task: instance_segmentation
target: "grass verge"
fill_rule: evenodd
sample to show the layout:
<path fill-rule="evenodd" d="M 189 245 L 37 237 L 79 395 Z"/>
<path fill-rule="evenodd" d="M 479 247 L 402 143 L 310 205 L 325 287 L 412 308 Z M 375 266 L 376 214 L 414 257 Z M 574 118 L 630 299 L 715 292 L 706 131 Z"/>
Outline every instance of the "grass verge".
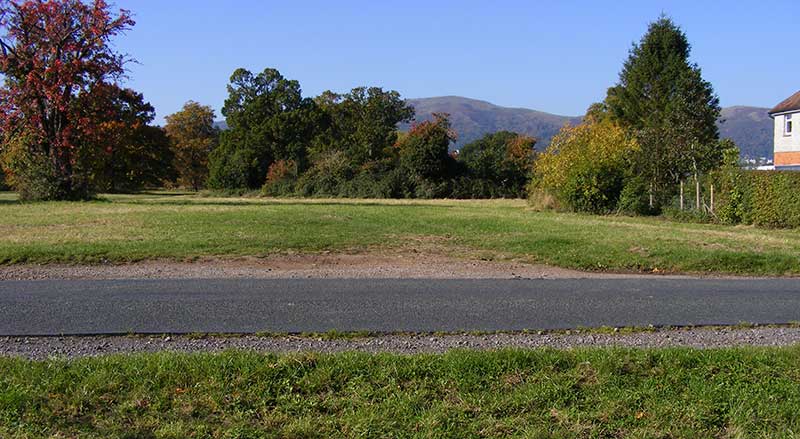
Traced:
<path fill-rule="evenodd" d="M 676 223 L 657 218 L 608 217 L 531 211 L 523 200 L 470 201 L 271 199 L 245 198 L 216 198 L 179 194 L 152 193 L 148 194 L 106 196 L 100 201 L 81 203 L 17 203 L 13 194 L 0 194 L 0 263 L 71 263 L 122 262 L 149 259 L 189 259 L 208 256 L 215 257 L 261 256 L 278 253 L 304 252 L 425 251 L 482 259 L 511 259 L 595 271 L 713 273 L 752 275 L 800 275 L 800 230 L 764 230 L 750 227 Z"/>
<path fill-rule="evenodd" d="M 404 356 L 384 354 L 291 355 L 283 356 L 236 352 L 196 355 L 162 354 L 35 362 L 0 358 L 0 438 L 78 437 L 83 438 L 222 438 L 435 437 L 439 438 L 554 437 L 698 437 L 795 437 L 800 428 L 800 347 L 782 348 L 703 350 L 677 349 L 653 350 L 598 349 L 569 351 L 544 350 L 483 352 L 452 352 L 447 354 Z"/>

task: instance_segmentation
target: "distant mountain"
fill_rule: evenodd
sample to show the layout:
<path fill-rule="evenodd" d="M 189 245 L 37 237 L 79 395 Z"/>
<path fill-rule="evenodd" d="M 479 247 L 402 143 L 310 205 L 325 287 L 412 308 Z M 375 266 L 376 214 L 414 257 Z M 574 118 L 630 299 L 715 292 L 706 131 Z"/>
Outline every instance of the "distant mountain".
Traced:
<path fill-rule="evenodd" d="M 549 145 L 551 139 L 566 123 L 575 124 L 580 123 L 582 117 L 574 117 L 562 116 L 529 109 L 500 107 L 489 102 L 454 96 L 411 99 L 407 102 L 415 108 L 417 121 L 431 120 L 433 113 L 449 113 L 452 126 L 458 135 L 458 139 L 454 147 L 456 149 L 489 133 L 506 130 L 533 136 L 538 140 L 536 149 L 540 149 Z"/>
<path fill-rule="evenodd" d="M 453 129 L 458 133 L 458 140 L 452 147 L 456 149 L 489 133 L 506 130 L 533 136 L 537 139 L 537 149 L 541 150 L 549 144 L 553 136 L 566 124 L 577 124 L 581 122 L 581 117 L 562 116 L 529 109 L 501 107 L 484 101 L 455 96 L 409 99 L 408 103 L 416 108 L 416 121 L 430 120 L 433 113 L 449 113 Z M 773 123 L 767 114 L 768 108 L 740 106 L 723 108 L 719 126 L 721 137 L 733 139 L 740 148 L 743 156 L 753 158 L 772 158 L 773 142 Z M 214 124 L 221 129 L 227 129 L 226 121 L 219 121 Z M 407 125 L 400 128 L 406 129 Z"/>
<path fill-rule="evenodd" d="M 730 138 L 738 145 L 743 156 L 754 158 L 766 157 L 771 159 L 773 155 L 773 121 L 768 115 L 769 108 L 741 106 L 723 108 L 720 124 L 720 134 L 722 138 Z"/>
<path fill-rule="evenodd" d="M 450 113 L 452 125 L 459 137 L 453 148 L 458 148 L 488 133 L 504 130 L 530 135 L 538 139 L 537 150 L 548 146 L 552 138 L 566 123 L 575 124 L 580 123 L 582 117 L 573 117 L 561 116 L 529 109 L 501 107 L 484 101 L 452 96 L 407 100 L 411 105 L 415 107 L 418 121 L 429 120 L 434 112 Z M 772 158 L 772 121 L 767 114 L 767 108 L 737 106 L 723 109 L 720 124 L 720 137 L 733 139 L 741 149 L 743 156 L 755 158 L 762 157 Z"/>

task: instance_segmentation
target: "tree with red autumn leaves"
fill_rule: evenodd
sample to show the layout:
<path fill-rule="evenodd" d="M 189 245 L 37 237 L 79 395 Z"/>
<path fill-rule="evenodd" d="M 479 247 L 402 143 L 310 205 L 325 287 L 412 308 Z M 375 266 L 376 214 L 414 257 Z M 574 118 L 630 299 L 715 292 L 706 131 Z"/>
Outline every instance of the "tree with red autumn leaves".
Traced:
<path fill-rule="evenodd" d="M 4 155 L 12 154 L 4 159 L 4 164 L 24 199 L 77 199 L 89 197 L 91 189 L 91 172 L 81 161 L 82 139 L 91 138 L 104 121 L 85 116 L 80 104 L 91 98 L 92 91 L 121 77 L 124 72 L 125 57 L 110 48 L 109 40 L 135 25 L 130 13 L 124 9 L 114 13 L 105 0 L 94 0 L 88 3 L 80 0 L 1 0 L 0 5 L 0 27 L 5 33 L 0 39 L 0 71 L 5 77 L 5 84 L 0 90 L 0 129 L 3 135 Z"/>

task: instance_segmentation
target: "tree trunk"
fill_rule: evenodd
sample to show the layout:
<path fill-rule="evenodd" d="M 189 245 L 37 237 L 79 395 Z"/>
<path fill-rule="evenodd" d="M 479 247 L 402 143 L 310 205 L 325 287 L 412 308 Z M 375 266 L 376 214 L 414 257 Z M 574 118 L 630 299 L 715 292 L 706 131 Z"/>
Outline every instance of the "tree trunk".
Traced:
<path fill-rule="evenodd" d="M 680 210 L 683 211 L 684 209 L 684 180 L 681 180 L 680 183 Z"/>

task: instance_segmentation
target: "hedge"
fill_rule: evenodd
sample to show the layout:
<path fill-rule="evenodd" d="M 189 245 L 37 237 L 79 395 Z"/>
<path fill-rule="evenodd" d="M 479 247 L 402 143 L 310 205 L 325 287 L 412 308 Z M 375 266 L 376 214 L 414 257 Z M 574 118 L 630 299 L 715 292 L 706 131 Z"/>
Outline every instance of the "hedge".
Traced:
<path fill-rule="evenodd" d="M 735 224 L 740 223 L 772 228 L 793 228 L 800 227 L 800 172 L 786 171 L 759 171 L 721 170 L 713 179 L 719 194 L 716 201 L 716 215 L 723 222 Z"/>

